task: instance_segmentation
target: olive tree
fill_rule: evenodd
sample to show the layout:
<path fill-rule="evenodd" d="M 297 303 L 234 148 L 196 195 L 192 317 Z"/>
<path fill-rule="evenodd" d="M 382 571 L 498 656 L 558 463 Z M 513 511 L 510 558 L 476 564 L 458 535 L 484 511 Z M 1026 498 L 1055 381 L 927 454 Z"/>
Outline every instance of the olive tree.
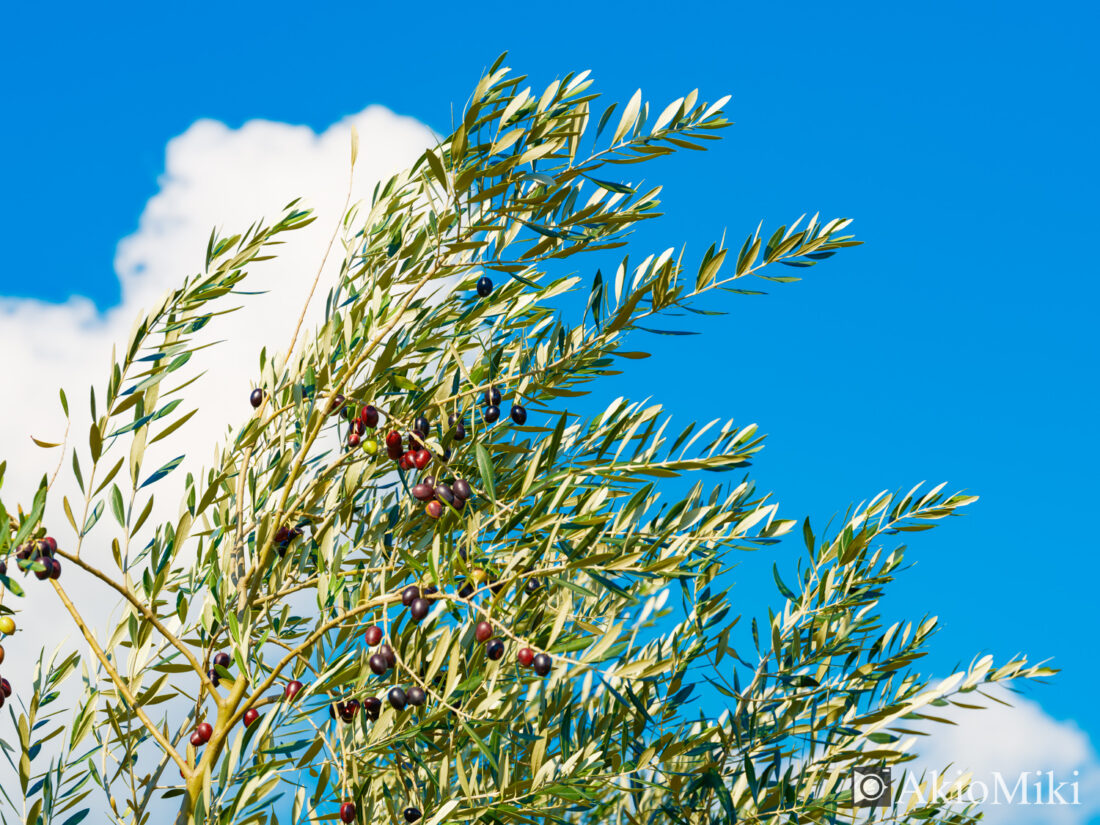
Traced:
<path fill-rule="evenodd" d="M 13 676 L 4 747 L 20 777 L 4 821 L 75 823 L 102 807 L 116 823 L 150 822 L 153 800 L 176 800 L 179 823 L 599 821 L 649 823 L 837 821 L 852 814 L 851 765 L 906 763 L 914 754 L 909 729 L 941 705 L 993 682 L 1049 673 L 1018 660 L 996 667 L 987 658 L 942 681 L 913 670 L 936 623 L 931 619 L 885 627 L 874 606 L 903 559 L 891 536 L 928 527 L 974 500 L 936 490 L 875 498 L 853 510 L 835 535 L 817 535 L 802 523 L 807 558 L 790 585 L 776 573 L 779 607 L 739 638 L 725 574 L 737 549 L 774 543 L 795 527 L 749 480 L 747 462 L 762 446 L 755 428 L 720 419 L 675 428 L 658 402 L 583 398 L 625 363 L 648 357 L 634 342 L 659 341 L 663 316 L 715 312 L 715 295 L 752 292 L 750 280 L 793 281 L 789 267 L 809 267 L 856 243 L 845 220 L 811 220 L 751 234 L 736 248 L 718 242 L 693 262 L 682 249 L 620 259 L 632 228 L 659 215 L 659 187 L 638 188 L 633 166 L 682 149 L 702 149 L 727 123 L 721 107 L 689 94 L 653 112 L 640 94 L 597 115 L 587 73 L 571 74 L 534 94 L 498 60 L 478 83 L 453 133 L 344 214 L 329 246 L 344 258 L 332 284 L 318 271 L 311 296 L 324 303 L 323 323 L 299 325 L 285 350 L 262 350 L 253 387 L 241 388 L 242 417 L 204 472 L 186 476 L 178 519 L 150 520 L 157 487 L 181 462 L 145 467 L 146 445 L 175 436 L 196 403 L 187 362 L 238 299 L 247 274 L 314 217 L 298 203 L 229 237 L 210 235 L 204 271 L 191 275 L 139 320 L 90 398 L 93 425 L 67 464 L 84 496 L 62 504 L 69 524 L 43 524 L 49 478 L 26 508 L 0 509 L 3 592 L 20 598 L 28 574 L 45 580 L 86 644 L 83 654 L 42 656 L 37 673 Z M 66 575 L 94 577 L 117 594 L 125 610 L 117 626 L 92 628 L 65 589 Z M 969 821 L 972 813 L 936 803 L 883 817 Z M 111 547 L 113 566 L 96 566 L 86 549 Z"/>

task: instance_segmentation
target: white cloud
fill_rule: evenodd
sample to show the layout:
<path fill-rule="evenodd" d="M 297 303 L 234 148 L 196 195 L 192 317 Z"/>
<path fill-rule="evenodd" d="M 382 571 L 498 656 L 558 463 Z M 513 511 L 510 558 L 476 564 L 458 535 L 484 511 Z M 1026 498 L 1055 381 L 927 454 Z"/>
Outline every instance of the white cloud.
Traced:
<path fill-rule="evenodd" d="M 1058 720 L 1046 713 L 1038 703 L 1000 688 L 989 692 L 1012 707 L 981 699 L 964 698 L 967 703 L 987 705 L 985 709 L 936 708 L 931 712 L 954 721 L 956 725 L 936 725 L 926 729 L 932 736 L 920 739 L 915 747 L 921 754 L 917 769 L 939 770 L 946 785 L 957 778 L 962 771 L 971 772 L 975 784 L 975 798 L 986 800 L 984 821 L 996 825 L 1086 825 L 1100 812 L 1100 761 L 1087 735 L 1071 720 Z M 1051 792 L 1051 771 L 1061 796 L 1069 803 L 1076 798 L 1080 804 L 1059 804 Z M 1027 804 L 1023 804 L 1023 787 L 1015 788 L 1020 777 L 1026 775 Z M 1034 784 L 1041 783 L 1039 794 Z"/>
<path fill-rule="evenodd" d="M 351 126 L 356 125 L 361 141 L 351 201 L 368 199 L 375 183 L 410 165 L 434 139 L 427 126 L 373 105 L 317 134 L 307 127 L 255 120 L 235 130 L 212 120 L 201 120 L 168 144 L 159 191 L 145 206 L 137 232 L 119 243 L 115 264 L 121 287 L 121 304 L 100 315 L 86 298 L 74 298 L 61 305 L 0 297 L 0 346 L 9 386 L 21 388 L 18 402 L 6 401 L 0 459 L 9 462 L 3 489 L 4 502 L 13 512 L 18 501 L 28 508 L 42 473 L 53 473 L 60 451 L 36 448 L 28 436 L 59 442 L 65 427 L 56 388 L 64 386 L 74 415 L 69 444 L 78 443 L 85 458 L 89 421 L 88 386 L 93 383 L 101 400 L 113 344 L 124 346 L 136 315 L 187 276 L 201 271 L 209 232 L 215 225 L 224 236 L 243 231 L 257 219 L 276 220 L 287 203 L 298 197 L 319 216 L 310 227 L 284 235 L 276 260 L 256 264 L 241 288 L 269 293 L 245 298 L 241 311 L 217 318 L 207 327 L 208 339 L 225 342 L 194 356 L 187 368 L 189 375 L 208 370 L 186 397 L 200 412 L 173 437 L 149 448 L 144 463 L 144 476 L 170 458 L 185 453 L 187 461 L 159 487 L 155 515 L 173 519 L 186 471 L 196 472 L 211 459 L 212 445 L 252 412 L 247 400 L 262 348 L 285 350 L 330 236 L 340 220 L 348 186 Z M 30 680 L 38 650 L 79 638 L 73 623 L 54 619 L 62 608 L 49 586 L 29 579 L 24 600 L 7 599 L 21 627 L 35 626 L 35 633 L 18 632 L 4 642 L 8 654 L 2 669 L 17 693 Z M 104 629 L 115 595 L 68 564 L 61 581 L 94 628 Z M 79 493 L 71 479 L 69 449 L 47 512 L 46 525 L 63 546 L 72 550 L 76 542 L 61 508 L 61 493 L 68 494 L 80 519 Z M 109 572 L 115 570 L 109 551 L 109 513 L 87 539 L 82 555 Z M 343 255 L 338 239 L 311 308 L 311 319 L 322 317 L 324 300 Z"/>

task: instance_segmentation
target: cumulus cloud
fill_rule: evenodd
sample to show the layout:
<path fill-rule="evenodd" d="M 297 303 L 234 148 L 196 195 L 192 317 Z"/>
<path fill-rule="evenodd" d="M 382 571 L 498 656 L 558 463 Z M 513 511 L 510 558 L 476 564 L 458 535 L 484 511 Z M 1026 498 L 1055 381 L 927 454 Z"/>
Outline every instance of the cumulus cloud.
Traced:
<path fill-rule="evenodd" d="M 86 458 L 90 384 L 102 400 L 113 345 L 124 346 L 136 316 L 188 276 L 202 271 L 207 240 L 213 226 L 224 236 L 244 231 L 254 220 L 277 220 L 286 204 L 297 197 L 318 216 L 311 226 L 282 236 L 287 243 L 273 248 L 279 258 L 255 265 L 241 289 L 266 291 L 242 300 L 242 310 L 216 319 L 203 332 L 221 344 L 196 354 L 186 368 L 188 374 L 207 373 L 189 388 L 185 408 L 199 411 L 175 436 L 147 449 L 143 475 L 181 453 L 185 463 L 158 487 L 155 517 L 174 519 L 186 471 L 198 472 L 211 461 L 213 445 L 249 416 L 248 394 L 257 373 L 260 347 L 281 351 L 286 348 L 328 242 L 341 217 L 348 190 L 351 131 L 353 124 L 361 134 L 351 202 L 369 198 L 375 183 L 410 165 L 436 139 L 426 125 L 373 105 L 317 134 L 308 127 L 254 120 L 235 130 L 213 120 L 200 120 L 168 143 L 159 190 L 146 204 L 136 233 L 120 241 L 114 263 L 121 288 L 121 304 L 101 314 L 87 298 L 76 297 L 63 304 L 0 297 L 0 346 L 11 385 L 32 388 L 39 403 L 6 404 L 0 458 L 9 462 L 2 495 L 8 508 L 28 507 L 43 473 L 52 473 L 61 451 L 35 447 L 29 436 L 52 442 L 60 441 L 65 427 L 56 388 L 65 387 L 73 416 L 70 439 Z M 17 691 L 29 681 L 40 646 L 50 650 L 67 639 L 71 650 L 79 636 L 71 622 L 48 620 L 62 608 L 49 588 L 30 579 L 25 600 L 10 601 L 23 628 L 35 623 L 36 634 L 19 633 L 5 641 L 7 656 L 3 669 Z M 68 565 L 62 582 L 93 627 L 103 629 L 116 599 L 113 593 Z M 60 506 L 62 493 L 70 498 L 79 520 L 82 497 L 71 478 L 69 448 L 44 520 L 61 544 L 71 550 L 76 541 Z M 89 536 L 81 555 L 111 572 L 109 514 Z M 306 325 L 323 317 L 323 300 L 344 255 L 337 239 Z"/>
<path fill-rule="evenodd" d="M 1011 707 L 986 700 L 964 700 L 971 704 L 985 703 L 984 710 L 966 710 L 954 707 L 934 709 L 934 714 L 950 719 L 955 725 L 938 725 L 927 730 L 931 735 L 916 744 L 921 754 L 916 771 L 939 771 L 944 785 L 948 786 L 964 772 L 972 773 L 973 799 L 984 800 L 985 821 L 994 825 L 1086 825 L 1100 813 L 1100 761 L 1088 736 L 1071 720 L 1059 720 L 1046 713 L 1037 702 L 1000 688 L 989 693 Z M 895 781 L 895 791 L 906 785 Z"/>

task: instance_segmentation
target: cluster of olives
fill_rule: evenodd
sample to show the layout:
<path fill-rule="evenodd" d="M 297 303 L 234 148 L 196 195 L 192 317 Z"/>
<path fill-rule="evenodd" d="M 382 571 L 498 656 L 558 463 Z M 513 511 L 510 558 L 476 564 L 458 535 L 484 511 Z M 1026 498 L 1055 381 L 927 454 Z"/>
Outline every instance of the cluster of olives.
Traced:
<path fill-rule="evenodd" d="M 290 544 L 297 538 L 301 536 L 303 531 L 297 527 L 292 527 L 282 526 L 276 532 L 274 538 L 276 550 L 280 557 L 285 557 Z"/>
<path fill-rule="evenodd" d="M 425 512 L 433 519 L 439 519 L 443 514 L 446 507 L 452 507 L 459 512 L 463 511 L 467 502 L 473 495 L 473 490 L 466 480 L 459 478 L 450 483 L 436 483 L 435 477 L 429 475 L 412 487 L 411 493 L 418 501 L 425 502 Z"/>
<path fill-rule="evenodd" d="M 494 637 L 493 627 L 488 621 L 482 620 L 475 625 L 474 635 L 477 642 L 485 645 L 486 655 L 492 660 L 498 660 L 502 658 L 506 650 L 505 643 L 502 639 Z M 529 647 L 524 646 L 517 653 L 517 660 L 521 666 L 530 667 L 540 676 L 544 677 L 548 675 L 552 668 L 552 662 L 550 656 L 545 653 L 536 653 Z"/>
<path fill-rule="evenodd" d="M 219 652 L 213 658 L 212 662 L 215 667 L 208 670 L 207 674 L 211 682 L 215 687 L 219 686 L 220 682 L 219 676 L 215 668 L 220 667 L 227 670 L 231 662 L 231 657 L 226 652 Z"/>
<path fill-rule="evenodd" d="M 351 419 L 347 441 L 349 449 L 354 449 L 362 445 L 365 451 L 370 455 L 376 454 L 378 450 L 378 442 L 373 438 L 368 438 L 364 441 L 368 429 L 376 429 L 379 423 L 379 411 L 370 404 L 362 407 L 358 415 Z M 333 400 L 350 415 L 352 410 L 344 405 L 345 401 L 343 396 L 339 395 Z"/>
<path fill-rule="evenodd" d="M 396 655 L 390 645 L 382 643 L 382 630 L 376 625 L 371 625 L 364 631 L 364 640 L 369 647 L 378 647 L 377 651 L 369 657 L 368 664 L 372 672 L 378 676 L 385 676 L 391 668 L 396 667 Z M 427 696 L 424 690 L 418 686 L 410 687 L 407 691 L 398 685 L 389 690 L 387 698 L 391 706 L 398 711 L 404 710 L 407 705 L 419 707 L 425 704 Z M 422 598 L 418 588 L 406 588 L 402 596 L 403 601 L 418 621 L 428 614 L 430 606 L 428 600 Z M 370 697 L 364 701 L 364 709 L 371 720 L 376 720 L 382 702 L 375 697 Z M 338 714 L 345 721 L 351 721 L 358 708 L 358 700 L 350 700 L 355 703 L 355 708 L 349 711 L 350 718 L 345 718 L 339 711 L 339 703 L 335 706 L 335 712 L 330 707 L 330 714 L 335 718 Z M 436 591 L 432 589 L 428 595 Z"/>
<path fill-rule="evenodd" d="M 59 579 L 61 571 L 61 562 L 54 557 L 57 547 L 56 540 L 49 536 L 17 546 L 15 555 L 17 560 L 24 563 L 19 566 L 25 570 L 32 563 L 37 561 L 43 566 L 43 570 L 35 570 L 34 574 L 38 580 Z M 6 575 L 6 565 L 1 562 L 0 573 Z"/>
<path fill-rule="evenodd" d="M 502 401 L 502 395 L 497 387 L 491 387 L 485 391 L 483 398 L 485 405 L 482 411 L 483 419 L 490 424 L 496 422 L 500 416 L 500 405 Z M 527 411 L 521 404 L 512 404 L 510 415 L 513 422 L 518 425 L 524 425 L 527 420 Z"/>
<path fill-rule="evenodd" d="M 37 580 L 58 579 L 61 573 L 61 562 L 53 556 L 57 550 L 57 543 L 54 538 L 47 536 L 42 538 L 29 541 L 17 546 L 15 554 L 19 566 L 24 572 L 36 562 L 41 565 L 42 570 L 33 570 Z M 0 615 L 0 633 L 7 637 L 16 631 L 16 623 L 10 614 Z M 0 708 L 12 693 L 12 688 L 7 679 L 0 678 Z M 6 560 L 0 560 L 0 575 L 6 576 L 8 572 Z M 0 644 L 0 665 L 5 660 L 5 650 Z"/>

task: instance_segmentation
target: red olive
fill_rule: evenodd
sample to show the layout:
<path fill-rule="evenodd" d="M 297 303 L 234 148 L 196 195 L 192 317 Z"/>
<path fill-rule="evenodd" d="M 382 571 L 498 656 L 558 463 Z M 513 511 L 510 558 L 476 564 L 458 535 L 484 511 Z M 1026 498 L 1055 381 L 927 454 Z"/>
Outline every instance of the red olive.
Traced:
<path fill-rule="evenodd" d="M 493 633 L 492 625 L 488 622 L 483 620 L 478 622 L 475 628 L 475 637 L 478 642 L 484 643 L 492 637 Z"/>

